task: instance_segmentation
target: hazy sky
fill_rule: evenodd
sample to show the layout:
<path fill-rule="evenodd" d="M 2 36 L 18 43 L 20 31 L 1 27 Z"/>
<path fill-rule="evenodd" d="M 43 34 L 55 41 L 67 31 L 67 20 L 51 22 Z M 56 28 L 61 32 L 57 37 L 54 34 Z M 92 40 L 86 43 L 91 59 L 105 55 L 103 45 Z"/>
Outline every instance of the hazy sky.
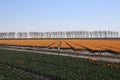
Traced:
<path fill-rule="evenodd" d="M 120 31 L 120 0 L 0 0 L 0 32 L 13 31 L 17 32 L 20 31 L 24 32 L 25 31 L 38 31 L 42 32 L 53 31 L 67 31 L 90 30 L 90 31 L 97 30 L 111 30 Z"/>

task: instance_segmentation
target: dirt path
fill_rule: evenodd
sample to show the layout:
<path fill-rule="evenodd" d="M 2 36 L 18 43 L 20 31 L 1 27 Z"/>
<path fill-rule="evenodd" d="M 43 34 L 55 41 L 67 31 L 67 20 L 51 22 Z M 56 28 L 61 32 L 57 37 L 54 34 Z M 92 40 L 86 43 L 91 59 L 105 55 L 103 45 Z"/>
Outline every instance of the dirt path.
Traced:
<path fill-rule="evenodd" d="M 20 51 L 31 52 L 43 54 L 48 54 L 55 55 L 66 56 L 80 58 L 90 58 L 103 61 L 113 62 L 120 63 L 120 55 L 116 56 L 117 55 L 114 56 L 113 54 L 113 57 L 108 55 L 91 55 L 91 53 L 87 53 L 89 54 L 83 52 L 83 53 L 76 54 L 75 52 L 74 55 L 71 51 L 70 53 L 68 52 L 51 52 L 39 50 L 31 50 L 33 49 L 29 50 L 23 49 L 22 48 L 18 49 L 14 48 L 6 48 L 0 47 L 0 49 L 4 49 L 11 50 Z"/>

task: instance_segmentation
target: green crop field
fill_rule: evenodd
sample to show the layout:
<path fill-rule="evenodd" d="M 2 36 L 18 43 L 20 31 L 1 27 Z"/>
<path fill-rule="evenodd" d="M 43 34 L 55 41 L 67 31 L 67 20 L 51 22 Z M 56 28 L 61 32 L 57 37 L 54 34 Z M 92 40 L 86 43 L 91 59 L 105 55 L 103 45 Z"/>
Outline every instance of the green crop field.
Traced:
<path fill-rule="evenodd" d="M 2 50 L 1 48 L 0 53 L 0 80 L 120 80 L 120 64 L 118 63 L 114 63 L 99 61 L 93 61 L 88 59 L 84 59 L 69 57 L 52 55 L 35 53 L 25 52 L 14 51 L 6 50 Z"/>

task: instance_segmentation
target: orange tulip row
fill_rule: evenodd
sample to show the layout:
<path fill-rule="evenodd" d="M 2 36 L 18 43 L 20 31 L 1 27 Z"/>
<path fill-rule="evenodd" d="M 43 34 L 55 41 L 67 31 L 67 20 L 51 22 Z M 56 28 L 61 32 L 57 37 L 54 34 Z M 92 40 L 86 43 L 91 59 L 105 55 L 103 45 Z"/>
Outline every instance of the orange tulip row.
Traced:
<path fill-rule="evenodd" d="M 100 51 L 109 51 L 120 52 L 120 40 L 0 40 L 0 44 L 8 45 L 23 46 L 34 46 L 41 47 L 54 48 L 58 48 L 58 47 L 62 49 L 69 49 L 71 48 L 75 50 L 85 50 Z"/>
<path fill-rule="evenodd" d="M 70 40 L 70 42 L 72 42 L 81 46 L 86 47 L 84 48 L 92 50 L 97 51 L 107 51 L 108 50 L 109 51 L 120 52 L 120 40 Z"/>

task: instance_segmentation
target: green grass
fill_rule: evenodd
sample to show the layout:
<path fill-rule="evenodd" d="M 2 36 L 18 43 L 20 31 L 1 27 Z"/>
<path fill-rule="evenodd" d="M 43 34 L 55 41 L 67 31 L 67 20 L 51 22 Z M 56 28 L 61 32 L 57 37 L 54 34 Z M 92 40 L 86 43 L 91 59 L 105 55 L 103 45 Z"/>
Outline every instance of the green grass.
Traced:
<path fill-rule="evenodd" d="M 42 78 L 44 77 L 37 77 L 33 74 L 40 75 L 42 74 L 42 76 L 46 77 L 45 75 L 49 76 L 56 77 L 57 80 L 58 78 L 61 80 L 63 79 L 68 80 L 120 80 L 120 68 L 115 69 L 117 68 L 104 67 L 102 66 L 107 64 L 110 62 L 105 62 L 99 61 L 98 64 L 93 64 L 93 63 L 88 61 L 84 59 L 70 57 L 60 56 L 44 54 L 33 53 L 27 52 L 12 51 L 8 50 L 0 50 L 0 80 L 46 80 Z M 112 63 L 110 64 L 114 64 L 116 63 Z M 120 64 L 116 64 L 119 65 L 120 67 Z M 31 74 L 26 74 L 29 73 Z M 25 73 L 26 72 L 28 73 Z"/>

